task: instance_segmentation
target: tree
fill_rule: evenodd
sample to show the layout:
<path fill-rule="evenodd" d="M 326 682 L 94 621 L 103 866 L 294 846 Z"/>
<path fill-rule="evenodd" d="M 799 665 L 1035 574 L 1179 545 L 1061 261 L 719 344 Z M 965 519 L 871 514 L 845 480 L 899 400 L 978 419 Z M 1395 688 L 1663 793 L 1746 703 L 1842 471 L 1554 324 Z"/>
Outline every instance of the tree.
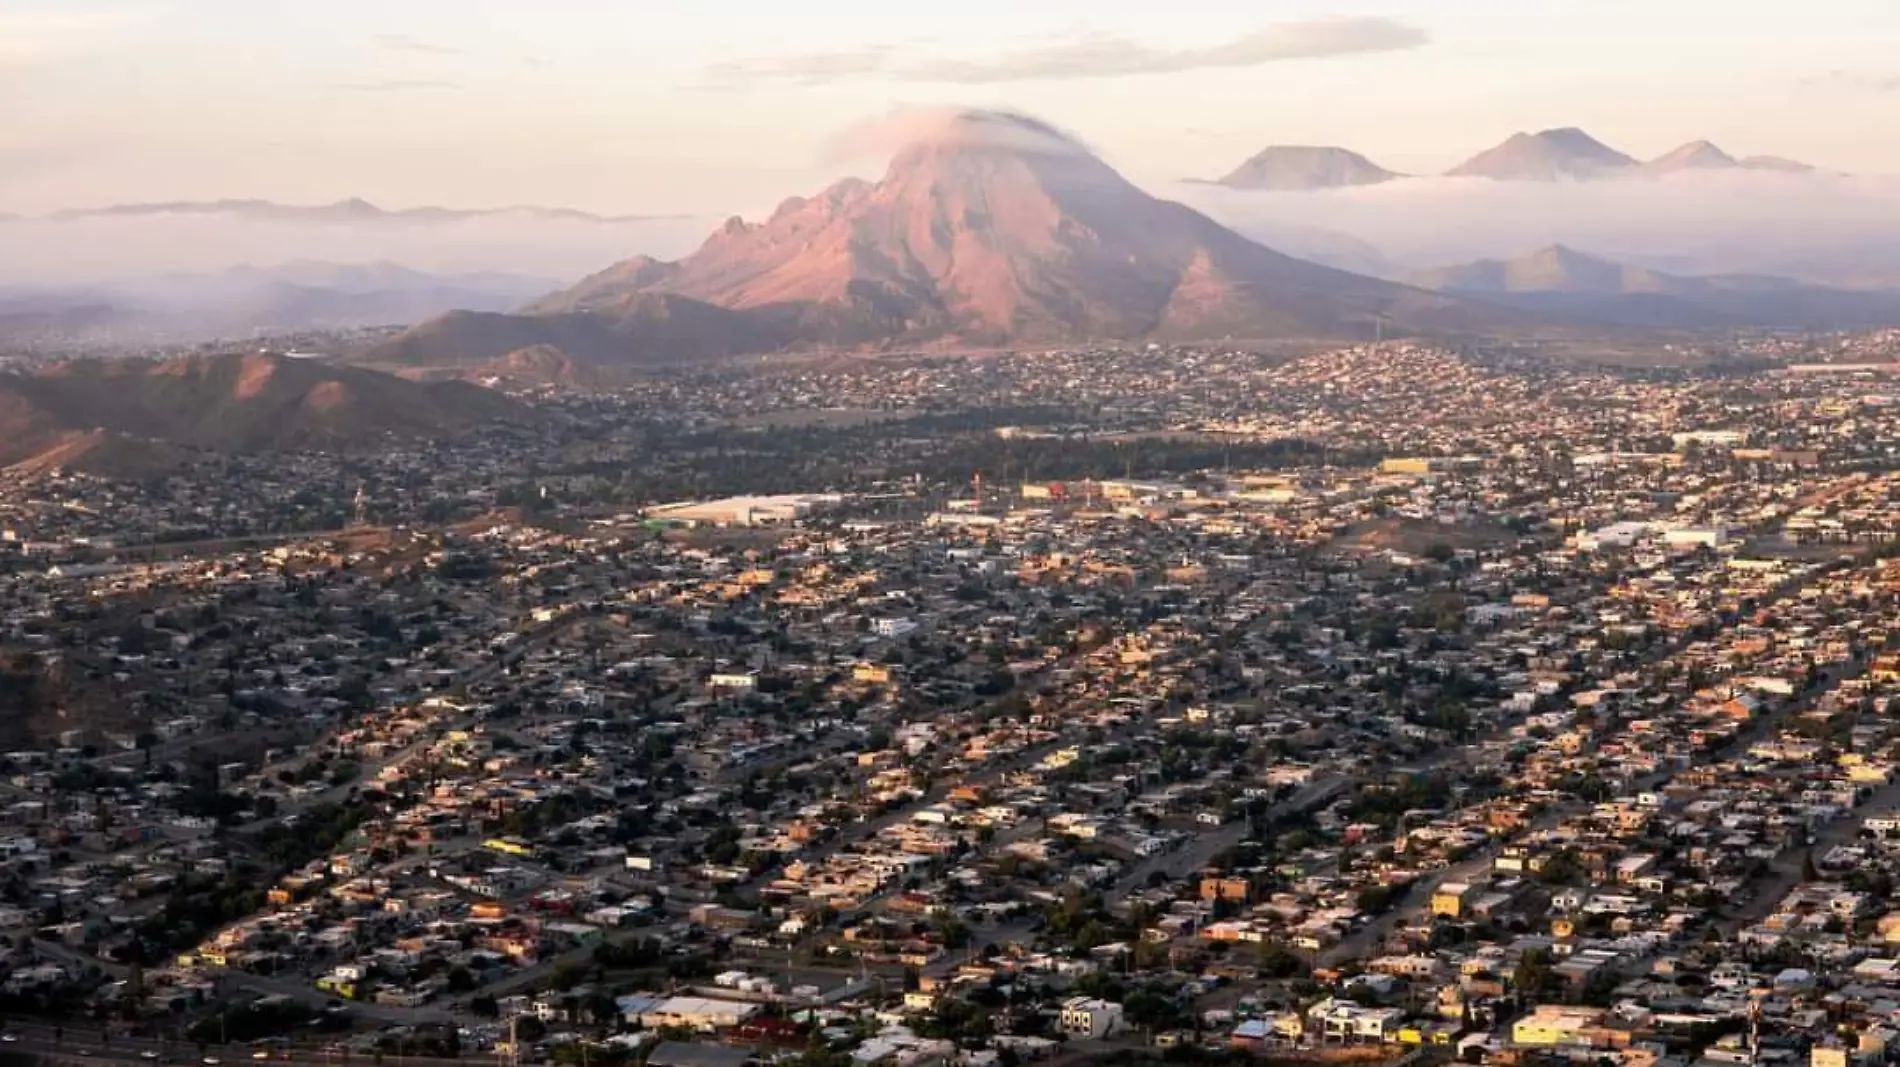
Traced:
<path fill-rule="evenodd" d="M 1385 885 L 1373 885 L 1360 890 L 1355 899 L 1355 905 L 1360 912 L 1371 915 L 1380 915 L 1389 910 L 1395 902 L 1397 894 L 1393 887 Z"/>
<path fill-rule="evenodd" d="M 1153 1030 L 1171 1029 L 1182 1025 L 1184 1012 L 1175 1000 L 1148 989 L 1138 989 L 1128 996 L 1124 1003 L 1124 1011 L 1127 1019 L 1135 1025 Z"/>
<path fill-rule="evenodd" d="M 969 947 L 973 940 L 972 934 L 967 925 L 955 918 L 948 918 L 938 923 L 936 932 L 945 946 L 950 949 L 961 949 Z"/>
<path fill-rule="evenodd" d="M 139 1006 L 145 995 L 143 969 L 137 962 L 133 962 L 128 969 L 120 1005 L 122 1014 L 128 1019 L 138 1018 Z"/>
<path fill-rule="evenodd" d="M 1545 883 L 1556 885 L 1573 885 L 1580 881 L 1583 875 L 1583 869 L 1575 849 L 1566 848 L 1549 857 L 1542 865 L 1538 873 Z"/>
<path fill-rule="evenodd" d="M 150 650 L 150 640 L 148 631 L 140 622 L 134 620 L 121 629 L 117 637 L 117 649 L 122 656 L 143 656 Z"/>
<path fill-rule="evenodd" d="M 1522 954 L 1513 973 L 1512 984 L 1514 990 L 1521 996 L 1540 996 L 1554 978 L 1550 953 L 1543 949 L 1533 949 Z"/>

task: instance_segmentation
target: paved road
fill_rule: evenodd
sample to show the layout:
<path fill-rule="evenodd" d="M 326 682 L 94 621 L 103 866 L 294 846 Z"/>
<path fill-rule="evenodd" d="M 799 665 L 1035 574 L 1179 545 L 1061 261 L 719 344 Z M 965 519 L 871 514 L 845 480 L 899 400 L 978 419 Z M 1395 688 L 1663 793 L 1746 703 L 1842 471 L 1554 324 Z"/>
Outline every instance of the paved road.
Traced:
<path fill-rule="evenodd" d="M 1736 913 L 1734 926 L 1739 927 L 1761 920 L 1773 912 L 1775 907 L 1802 879 L 1805 858 L 1811 849 L 1805 844 L 1796 844 L 1782 851 L 1770 864 L 1770 875 L 1750 883 L 1748 903 Z M 1860 831 L 1864 812 L 1885 812 L 1900 806 L 1900 778 L 1880 788 L 1869 801 L 1857 808 L 1845 811 L 1817 832 L 1811 850 L 1818 859 L 1834 847 L 1852 842 Z"/>
<path fill-rule="evenodd" d="M 1179 879 L 1206 866 L 1216 856 L 1248 839 L 1252 823 L 1242 818 L 1222 825 L 1219 829 L 1199 834 L 1175 849 L 1149 857 L 1129 869 L 1104 896 L 1105 901 L 1112 906 L 1148 884 L 1149 879 L 1157 872 L 1165 873 L 1170 879 Z M 1315 780 L 1269 810 L 1268 817 L 1274 819 L 1302 813 L 1324 805 L 1348 791 L 1356 782 L 1352 778 L 1328 776 Z"/>
<path fill-rule="evenodd" d="M 375 761 L 363 764 L 356 779 L 281 806 L 275 815 L 232 828 L 234 834 L 257 832 L 294 814 L 328 803 L 341 803 L 354 792 L 377 783 L 386 769 L 403 767 L 437 742 L 443 734 L 473 725 L 473 716 L 450 711 L 448 718 L 440 718 L 406 746 Z M 451 691 L 465 693 L 471 687 L 491 679 L 532 652 L 542 649 L 577 625 L 594 616 L 587 612 L 576 610 L 530 630 L 504 652 L 464 671 L 450 686 Z M 306 756 L 298 754 L 263 769 L 266 774 L 301 764 Z M 306 754 L 329 741 L 314 741 L 303 750 Z"/>
<path fill-rule="evenodd" d="M 94 968 L 115 978 L 124 978 L 129 972 L 125 966 L 85 953 L 63 943 L 49 939 L 35 937 L 32 942 L 33 949 L 40 958 L 83 970 Z"/>
<path fill-rule="evenodd" d="M 201 1043 L 133 1033 L 129 1028 L 101 1029 L 90 1023 L 59 1026 L 47 1023 L 0 1020 L 0 1054 L 31 1054 L 43 1063 L 71 1067 L 147 1067 L 159 1063 L 239 1067 L 256 1059 L 254 1046 L 237 1043 Z M 385 1067 L 481 1067 L 504 1060 L 493 1052 L 473 1053 L 459 1060 L 391 1055 L 383 1057 L 348 1052 L 336 1045 L 293 1044 L 273 1049 L 268 1061 L 320 1067 L 380 1063 Z"/>
<path fill-rule="evenodd" d="M 266 976 L 232 969 L 206 966 L 204 970 L 217 976 L 222 984 L 267 994 L 280 994 L 305 1002 L 322 1001 L 329 997 L 307 978 L 289 975 Z M 408 1023 L 452 1021 L 453 1015 L 440 1006 L 409 1008 L 352 1001 L 348 1004 L 352 1013 L 360 1017 L 391 1023 Z M 95 968 L 116 979 L 124 979 L 130 968 L 74 949 L 59 942 L 35 938 L 33 948 L 43 958 L 78 968 Z"/>

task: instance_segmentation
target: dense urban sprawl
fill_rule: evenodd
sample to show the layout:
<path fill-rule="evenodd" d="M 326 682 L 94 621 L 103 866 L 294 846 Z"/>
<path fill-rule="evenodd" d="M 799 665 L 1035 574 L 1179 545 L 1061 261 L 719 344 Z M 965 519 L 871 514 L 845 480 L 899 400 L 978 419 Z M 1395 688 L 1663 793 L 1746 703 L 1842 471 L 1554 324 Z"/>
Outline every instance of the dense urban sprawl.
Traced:
<path fill-rule="evenodd" d="M 216 457 L 162 476 L 16 469 L 0 486 L 0 1030 L 23 1047 L 150 1059 L 417 1057 L 735 1067 L 756 1057 L 814 1067 L 998 1065 L 1144 1052 L 1349 1062 L 1409 1054 L 1478 1063 L 1872 1065 L 1900 1047 L 1900 552 L 1900 333 L 1746 341 L 1726 360 L 1645 371 L 1398 343 L 1291 357 L 1184 348 L 846 362 L 766 373 L 677 375 L 592 394 L 538 396 L 550 421 L 434 445 L 365 442 L 357 452 Z"/>

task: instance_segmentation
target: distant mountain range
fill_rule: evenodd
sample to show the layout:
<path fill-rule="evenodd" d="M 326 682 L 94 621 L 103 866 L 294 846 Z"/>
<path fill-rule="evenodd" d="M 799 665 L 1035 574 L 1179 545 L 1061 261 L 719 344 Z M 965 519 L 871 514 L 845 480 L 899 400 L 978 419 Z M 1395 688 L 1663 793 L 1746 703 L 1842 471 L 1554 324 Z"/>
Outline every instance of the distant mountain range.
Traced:
<path fill-rule="evenodd" d="M 416 383 L 368 370 L 280 356 L 231 354 L 155 361 L 125 359 L 72 361 L 32 374 L 0 373 L 0 466 L 150 469 L 187 457 L 192 450 L 237 453 L 282 449 L 363 447 L 393 438 L 412 440 L 462 433 L 489 421 L 530 419 L 532 414 L 502 395 L 460 382 Z"/>
<path fill-rule="evenodd" d="M 436 224 L 505 217 L 602 223 L 645 221 L 662 216 L 600 215 L 569 208 L 522 205 L 488 209 L 457 209 L 429 206 L 390 210 L 356 197 L 320 205 L 288 205 L 260 199 L 232 199 L 121 204 L 87 209 L 67 209 L 45 217 L 56 221 L 161 216 L 221 216 L 239 220 L 333 224 L 395 222 Z"/>
<path fill-rule="evenodd" d="M 412 324 L 453 309 L 508 310 L 519 307 L 559 284 L 548 279 L 498 273 L 435 275 L 385 263 L 360 265 L 295 262 L 271 268 L 241 266 L 209 274 L 175 273 L 94 285 L 48 288 L 0 287 L 0 346 L 73 342 L 82 347 L 94 343 L 187 342 L 272 332 Z"/>
<path fill-rule="evenodd" d="M 1362 155 L 1343 148 L 1324 146 L 1270 146 L 1246 161 L 1218 183 L 1236 189 L 1291 190 L 1333 188 L 1378 184 L 1404 176 L 1378 166 Z"/>
<path fill-rule="evenodd" d="M 1618 177 L 1658 177 L 1689 170 L 1742 169 L 1799 173 L 1813 170 L 1808 165 L 1770 155 L 1735 158 L 1705 139 L 1691 142 L 1652 160 L 1642 161 L 1608 146 L 1580 129 L 1567 127 L 1518 133 L 1446 172 L 1448 177 L 1481 177 L 1501 181 L 1587 181 Z M 1379 166 L 1361 154 L 1339 147 L 1275 146 L 1263 150 L 1217 183 L 1231 188 L 1265 190 L 1312 190 L 1377 184 L 1405 177 Z"/>
<path fill-rule="evenodd" d="M 899 151 L 881 182 L 845 180 L 814 197 L 788 199 L 763 223 L 731 219 L 694 254 L 674 263 L 637 256 L 534 304 L 527 315 L 454 314 L 422 325 L 359 356 L 368 362 L 409 366 L 467 366 L 488 363 L 524 347 L 547 346 L 584 365 L 676 360 L 795 347 L 976 346 L 1064 343 L 1088 340 L 1263 338 L 1353 339 L 1391 332 L 1479 331 L 1531 322 L 1524 314 L 1324 267 L 1268 250 L 1186 207 L 1143 193 L 1070 137 L 1026 116 L 967 110 L 943 116 L 936 129 Z"/>
<path fill-rule="evenodd" d="M 1422 272 L 1409 279 L 1424 288 L 1505 303 L 1547 315 L 1625 326 L 1696 328 L 1749 326 L 1814 329 L 1839 329 L 1900 323 L 1900 291 L 1846 290 L 1805 285 L 1787 278 L 1758 275 L 1683 276 L 1618 263 L 1556 244 L 1515 260 L 1484 260 Z"/>
<path fill-rule="evenodd" d="M 1560 128 L 1533 133 L 1518 133 L 1447 172 L 1452 177 L 1484 177 L 1500 180 L 1551 181 L 1565 178 L 1590 179 L 1615 170 L 1637 167 L 1637 161 L 1630 156 L 1610 148 L 1577 128 Z"/>

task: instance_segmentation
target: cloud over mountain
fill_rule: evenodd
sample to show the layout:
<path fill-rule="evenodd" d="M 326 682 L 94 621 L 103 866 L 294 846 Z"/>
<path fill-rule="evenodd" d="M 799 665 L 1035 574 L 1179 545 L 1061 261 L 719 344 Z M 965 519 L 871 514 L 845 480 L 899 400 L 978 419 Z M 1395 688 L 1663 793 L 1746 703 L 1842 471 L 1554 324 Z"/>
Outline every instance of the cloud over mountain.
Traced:
<path fill-rule="evenodd" d="M 1193 210 L 1142 192 L 1070 136 L 1040 120 L 1007 111 L 902 112 L 877 134 L 901 144 L 880 181 L 845 178 L 812 197 L 791 196 L 761 222 L 730 218 L 693 254 L 673 263 L 642 256 L 623 261 L 537 303 L 521 315 L 445 315 L 359 354 L 376 364 L 467 367 L 542 345 L 584 365 L 658 364 L 788 348 L 859 348 L 1064 343 L 1082 340 L 1152 338 L 1355 338 L 1384 330 L 1459 334 L 1534 324 L 1534 317 L 1301 261 L 1247 240 Z"/>
<path fill-rule="evenodd" d="M 913 145 L 928 144 L 943 148 L 992 149 L 1024 154 L 1059 156 L 1087 156 L 1091 149 L 1078 137 L 1042 120 L 1019 113 L 1000 110 L 979 111 L 950 107 L 898 108 L 885 115 L 852 126 L 832 140 L 827 154 L 836 161 L 883 160 Z"/>

